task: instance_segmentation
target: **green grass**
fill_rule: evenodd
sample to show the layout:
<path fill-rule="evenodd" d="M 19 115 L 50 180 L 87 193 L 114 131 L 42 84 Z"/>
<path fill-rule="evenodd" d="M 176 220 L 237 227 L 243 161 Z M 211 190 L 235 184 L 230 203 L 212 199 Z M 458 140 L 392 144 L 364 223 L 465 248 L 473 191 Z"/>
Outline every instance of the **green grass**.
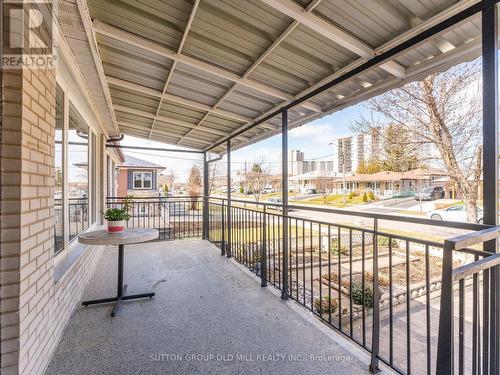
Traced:
<path fill-rule="evenodd" d="M 234 241 L 236 241 L 239 239 L 244 239 L 247 241 L 259 241 L 263 234 L 262 227 L 254 227 L 252 228 L 233 228 L 231 234 Z M 283 225 L 275 223 L 274 227 L 271 222 L 267 226 L 267 236 L 268 240 L 277 239 L 283 237 Z M 307 237 L 311 235 L 317 235 L 320 233 L 315 230 L 311 230 L 306 227 L 303 232 L 301 224 L 297 226 L 293 225 L 289 225 L 290 231 L 295 237 L 296 230 L 300 237 L 303 233 Z M 210 230 L 210 238 L 221 238 L 221 229 Z"/>
<path fill-rule="evenodd" d="M 362 194 L 349 198 L 349 195 L 346 195 L 346 203 L 343 202 L 343 195 L 339 194 L 333 195 L 328 195 L 324 197 L 317 197 L 310 199 L 298 200 L 294 200 L 293 204 L 321 205 L 326 205 L 335 207 L 340 208 L 367 203 L 369 202 L 363 202 L 363 196 Z"/>

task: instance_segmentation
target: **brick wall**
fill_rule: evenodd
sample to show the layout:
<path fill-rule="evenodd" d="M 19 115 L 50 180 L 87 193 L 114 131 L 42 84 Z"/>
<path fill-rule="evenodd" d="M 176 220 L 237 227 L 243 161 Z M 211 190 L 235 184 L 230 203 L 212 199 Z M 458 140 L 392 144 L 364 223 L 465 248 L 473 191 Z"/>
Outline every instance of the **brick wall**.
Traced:
<path fill-rule="evenodd" d="M 2 112 L 0 184 L 1 188 L 0 205 L 0 272 L 1 374 L 41 374 L 45 369 L 66 324 L 77 303 L 101 253 L 103 248 L 88 248 L 57 283 L 54 279 L 54 204 L 53 200 L 54 186 L 55 79 L 54 72 L 50 70 L 32 69 L 3 71 L 2 84 Z"/>

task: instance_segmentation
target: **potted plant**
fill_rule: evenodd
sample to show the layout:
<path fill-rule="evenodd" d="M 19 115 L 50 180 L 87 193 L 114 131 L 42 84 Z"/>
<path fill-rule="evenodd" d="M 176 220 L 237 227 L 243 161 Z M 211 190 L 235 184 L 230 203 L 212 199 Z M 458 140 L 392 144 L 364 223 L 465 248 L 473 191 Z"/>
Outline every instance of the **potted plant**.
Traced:
<path fill-rule="evenodd" d="M 110 233 L 119 233 L 124 231 L 126 223 L 129 220 L 130 216 L 128 212 L 131 202 L 132 197 L 128 195 L 123 201 L 121 208 L 110 208 L 105 211 L 104 217 L 107 221 L 107 231 Z"/>

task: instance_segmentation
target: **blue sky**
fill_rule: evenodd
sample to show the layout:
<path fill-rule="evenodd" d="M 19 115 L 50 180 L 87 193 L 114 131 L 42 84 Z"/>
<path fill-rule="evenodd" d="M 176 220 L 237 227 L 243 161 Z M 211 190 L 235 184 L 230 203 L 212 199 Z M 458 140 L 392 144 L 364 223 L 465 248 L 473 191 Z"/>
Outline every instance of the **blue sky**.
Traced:
<path fill-rule="evenodd" d="M 321 159 L 332 158 L 332 148 L 329 144 L 334 138 L 351 134 L 350 127 L 353 121 L 358 120 L 363 113 L 367 115 L 368 111 L 361 103 L 291 130 L 289 134 L 289 149 L 303 150 L 306 159 Z M 271 163 L 273 169 L 279 170 L 281 157 L 281 136 L 278 135 L 236 151 L 232 155 L 232 165 L 233 172 L 243 167 L 245 162 L 251 163 L 255 160 L 262 158 L 266 161 Z M 172 172 L 176 175 L 179 181 L 185 180 L 192 165 L 201 159 L 198 154 L 185 154 L 138 150 L 124 150 L 125 153 L 138 158 L 145 159 L 166 167 L 167 173 Z M 125 145 L 153 147 L 164 147 L 175 148 L 175 147 L 152 141 L 126 136 L 121 143 Z"/>

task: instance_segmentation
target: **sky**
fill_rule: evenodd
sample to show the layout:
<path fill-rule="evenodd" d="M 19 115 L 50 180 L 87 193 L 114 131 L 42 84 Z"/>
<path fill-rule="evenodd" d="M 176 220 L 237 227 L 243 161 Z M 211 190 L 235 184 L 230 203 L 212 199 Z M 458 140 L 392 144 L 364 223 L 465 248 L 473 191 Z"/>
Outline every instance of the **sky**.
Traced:
<path fill-rule="evenodd" d="M 303 151 L 306 160 L 315 159 L 323 160 L 332 158 L 333 147 L 328 144 L 336 138 L 352 134 L 350 127 L 353 122 L 369 112 L 361 103 L 293 129 L 289 133 L 289 150 L 298 150 Z M 269 163 L 274 171 L 280 171 L 281 149 L 281 135 L 277 135 L 267 139 L 235 151 L 231 154 L 233 171 L 243 169 L 245 162 L 250 163 L 261 158 Z M 174 173 L 177 181 L 185 181 L 192 165 L 200 161 L 202 157 L 198 154 L 172 153 L 157 151 L 133 150 L 124 150 L 124 153 L 138 158 L 147 160 L 166 167 L 166 174 Z M 129 136 L 125 136 L 121 144 L 131 146 L 178 148 L 174 146 Z"/>

